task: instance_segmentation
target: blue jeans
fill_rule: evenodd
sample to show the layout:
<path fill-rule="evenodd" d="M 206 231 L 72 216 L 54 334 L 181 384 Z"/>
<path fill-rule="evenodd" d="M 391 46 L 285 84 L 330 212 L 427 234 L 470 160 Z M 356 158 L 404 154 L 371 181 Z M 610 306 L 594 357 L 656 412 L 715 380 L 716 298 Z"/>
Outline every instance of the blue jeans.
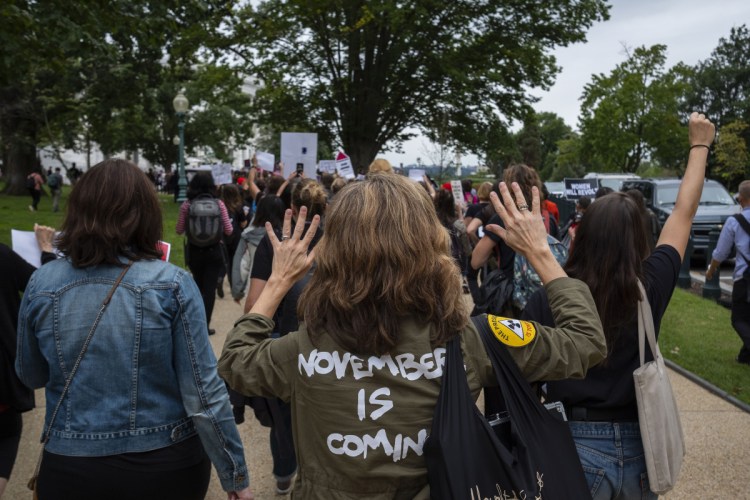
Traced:
<path fill-rule="evenodd" d="M 639 426 L 638 422 L 591 422 L 573 421 L 569 424 L 590 490 L 594 500 L 616 499 L 620 500 L 643 499 L 654 500 L 659 497 L 650 490 Z"/>

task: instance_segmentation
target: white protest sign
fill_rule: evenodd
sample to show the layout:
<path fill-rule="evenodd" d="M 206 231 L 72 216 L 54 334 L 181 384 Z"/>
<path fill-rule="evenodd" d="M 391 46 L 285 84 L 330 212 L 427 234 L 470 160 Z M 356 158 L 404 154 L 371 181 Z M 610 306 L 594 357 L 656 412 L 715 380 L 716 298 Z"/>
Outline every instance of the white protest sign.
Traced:
<path fill-rule="evenodd" d="M 37 242 L 36 236 L 33 231 L 24 231 L 11 229 L 12 250 L 33 266 L 37 268 L 41 267 L 41 251 Z M 58 256 L 62 256 L 55 247 L 53 250 Z M 60 234 L 57 231 L 56 237 Z"/>
<path fill-rule="evenodd" d="M 451 188 L 455 203 L 462 207 L 465 205 L 465 201 L 462 186 L 460 180 L 451 180 Z"/>
<path fill-rule="evenodd" d="M 281 132 L 281 159 L 285 168 L 285 176 L 295 171 L 298 164 L 302 164 L 304 173 L 307 178 L 315 178 L 317 165 L 317 145 L 318 139 L 316 133 Z"/>
<path fill-rule="evenodd" d="M 321 160 L 318 164 L 318 170 L 321 172 L 332 173 L 330 174 L 336 173 L 336 160 Z"/>
<path fill-rule="evenodd" d="M 212 175 L 214 180 L 214 182 L 217 186 L 225 184 L 232 184 L 232 179 L 231 164 L 216 164 L 211 166 Z"/>
<path fill-rule="evenodd" d="M 271 153 L 256 151 L 255 155 L 257 162 L 259 168 L 266 171 L 273 171 L 275 164 L 275 156 Z"/>
<path fill-rule="evenodd" d="M 38 246 L 35 234 L 33 231 L 23 231 L 12 229 L 11 228 L 12 250 L 33 266 L 37 268 L 41 266 L 41 251 Z"/>
<path fill-rule="evenodd" d="M 416 182 L 420 182 L 424 181 L 425 170 L 423 169 L 410 169 L 409 172 L 409 179 L 414 181 Z"/>
<path fill-rule="evenodd" d="M 336 168 L 340 176 L 346 179 L 354 179 L 355 175 L 351 161 L 348 155 L 346 155 L 343 151 L 339 151 L 339 152 L 336 158 Z"/>

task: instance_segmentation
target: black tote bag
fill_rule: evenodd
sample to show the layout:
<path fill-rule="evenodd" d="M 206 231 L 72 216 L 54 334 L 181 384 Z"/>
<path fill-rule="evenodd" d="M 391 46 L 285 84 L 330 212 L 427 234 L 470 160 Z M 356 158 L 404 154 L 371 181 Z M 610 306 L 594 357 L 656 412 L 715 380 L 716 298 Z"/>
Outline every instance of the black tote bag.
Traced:
<path fill-rule="evenodd" d="M 496 427 L 491 426 L 476 406 L 468 386 L 458 336 L 448 343 L 441 389 L 434 414 L 431 433 L 424 446 L 424 451 L 432 499 L 481 500 L 487 498 L 566 499 L 591 499 L 590 493 L 570 431 L 566 422 L 550 413 L 537 399 L 510 355 L 489 330 L 486 315 L 473 318 L 492 363 L 509 421 Z"/>

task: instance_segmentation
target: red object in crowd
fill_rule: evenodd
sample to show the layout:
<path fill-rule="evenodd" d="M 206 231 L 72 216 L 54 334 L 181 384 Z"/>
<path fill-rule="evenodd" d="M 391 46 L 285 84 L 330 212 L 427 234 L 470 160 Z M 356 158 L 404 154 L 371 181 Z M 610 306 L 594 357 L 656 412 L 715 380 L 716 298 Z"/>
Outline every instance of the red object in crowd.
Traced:
<path fill-rule="evenodd" d="M 549 200 L 544 200 L 544 204 L 546 209 L 554 218 L 557 223 L 559 223 L 559 210 L 556 204 L 553 202 Z"/>
<path fill-rule="evenodd" d="M 241 186 L 245 184 L 244 183 L 246 179 L 243 177 L 238 177 L 237 180 L 237 184 Z"/>

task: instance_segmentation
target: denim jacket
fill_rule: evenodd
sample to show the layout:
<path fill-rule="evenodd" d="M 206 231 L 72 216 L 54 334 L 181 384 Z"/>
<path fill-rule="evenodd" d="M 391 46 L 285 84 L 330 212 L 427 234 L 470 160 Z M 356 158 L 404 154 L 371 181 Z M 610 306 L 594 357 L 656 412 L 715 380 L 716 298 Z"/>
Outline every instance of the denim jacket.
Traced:
<path fill-rule="evenodd" d="M 135 262 L 125 276 L 102 317 L 55 419 L 46 448 L 49 452 L 71 456 L 98 456 L 147 451 L 166 447 L 198 434 L 207 453 L 217 470 L 223 489 L 229 491 L 241 490 L 249 484 L 242 443 L 234 421 L 225 385 L 217 373 L 217 362 L 208 339 L 205 313 L 200 293 L 192 278 L 182 268 L 157 260 Z M 77 269 L 65 258 L 40 267 L 33 275 L 22 300 L 19 316 L 16 372 L 28 387 L 46 389 L 46 429 L 69 374 L 103 301 L 122 269 L 109 264 Z"/>

